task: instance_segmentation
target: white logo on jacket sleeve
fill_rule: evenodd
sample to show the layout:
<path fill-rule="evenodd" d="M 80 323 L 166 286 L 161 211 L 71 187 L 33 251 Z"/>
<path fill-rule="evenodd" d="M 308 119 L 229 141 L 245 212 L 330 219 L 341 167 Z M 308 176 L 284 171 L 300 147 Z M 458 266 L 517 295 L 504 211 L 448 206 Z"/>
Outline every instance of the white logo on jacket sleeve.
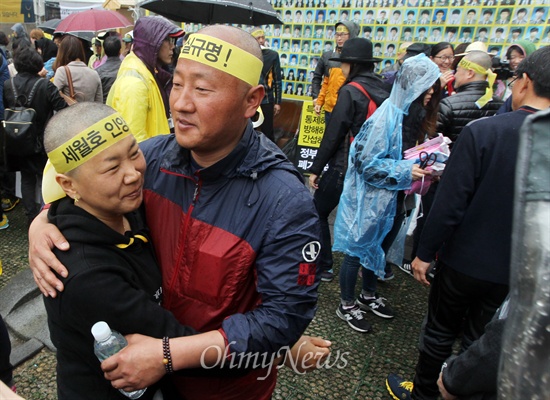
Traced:
<path fill-rule="evenodd" d="M 316 241 L 314 241 L 306 244 L 302 250 L 303 257 L 306 262 L 312 262 L 316 260 L 320 252 L 321 246 L 320 242 Z"/>

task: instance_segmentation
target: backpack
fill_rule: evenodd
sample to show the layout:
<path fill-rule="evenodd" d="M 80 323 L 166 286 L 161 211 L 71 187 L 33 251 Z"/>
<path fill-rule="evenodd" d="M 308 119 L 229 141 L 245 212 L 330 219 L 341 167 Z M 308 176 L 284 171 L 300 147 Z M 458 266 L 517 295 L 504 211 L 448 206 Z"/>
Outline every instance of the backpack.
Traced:
<path fill-rule="evenodd" d="M 40 153 L 43 148 L 41 136 L 37 130 L 35 123 L 36 115 L 36 111 L 28 106 L 31 102 L 37 88 L 38 84 L 42 79 L 38 79 L 33 86 L 28 98 L 24 95 L 18 95 L 14 83 L 13 78 L 10 79 L 15 102 L 15 106 L 11 108 L 6 107 L 3 124 L 4 126 L 4 144 L 6 154 L 17 156 L 27 156 Z"/>
<path fill-rule="evenodd" d="M 359 83 L 355 82 L 349 82 L 348 85 L 350 85 L 356 88 L 366 96 L 369 100 L 369 101 L 366 118 L 364 119 L 366 120 L 376 111 L 377 107 L 376 103 L 371 98 L 368 93 Z M 350 137 L 350 143 L 352 143 L 355 137 L 351 136 Z"/>

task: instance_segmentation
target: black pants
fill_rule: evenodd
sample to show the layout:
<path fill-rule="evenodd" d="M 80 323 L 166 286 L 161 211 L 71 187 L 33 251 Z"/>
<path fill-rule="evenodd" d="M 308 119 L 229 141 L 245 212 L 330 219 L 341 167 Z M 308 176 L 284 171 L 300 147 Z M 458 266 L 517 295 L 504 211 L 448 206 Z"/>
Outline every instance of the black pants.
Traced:
<path fill-rule="evenodd" d="M 452 353 L 452 346 L 463 328 L 462 351 L 466 349 L 483 334 L 485 326 L 492 318 L 495 312 L 505 298 L 508 292 L 508 285 L 493 283 L 476 279 L 461 273 L 438 261 L 438 270 L 432 283 L 429 296 L 428 313 L 424 321 L 420 336 L 419 347 L 419 357 L 414 380 L 413 399 L 437 399 L 439 395 L 437 383 L 442 364 Z"/>
<path fill-rule="evenodd" d="M 0 380 L 9 386 L 11 384 L 13 367 L 10 363 L 11 345 L 8 333 L 7 328 L 1 316 L 0 317 Z"/>
<path fill-rule="evenodd" d="M 42 175 L 37 174 L 33 172 L 21 171 L 21 184 L 22 202 L 24 206 L 26 215 L 29 223 L 37 216 L 40 211 L 41 207 L 41 202 L 39 203 L 36 202 L 38 188 L 41 186 L 42 179 Z"/>
<path fill-rule="evenodd" d="M 417 224 L 413 234 L 413 244 L 410 258 L 411 262 L 416 257 L 416 253 L 419 245 L 421 235 L 427 218 L 432 206 L 435 197 L 438 184 L 437 182 L 433 182 L 430 186 L 427 193 L 421 198 L 422 206 L 421 211 L 423 217 L 417 218 L 416 223 Z"/>
<path fill-rule="evenodd" d="M 343 188 L 345 173 L 337 170 L 333 168 L 329 168 L 321 177 L 319 181 L 319 187 L 314 194 L 315 205 L 319 215 L 322 235 L 321 251 L 318 263 L 321 271 L 331 270 L 333 263 L 331 234 L 328 219 L 329 215 L 338 205 Z"/>
<path fill-rule="evenodd" d="M 260 106 L 264 116 L 264 121 L 258 129 L 272 141 L 275 142 L 274 133 L 273 123 L 274 115 L 274 103 L 269 103 L 265 104 L 261 104 Z"/>

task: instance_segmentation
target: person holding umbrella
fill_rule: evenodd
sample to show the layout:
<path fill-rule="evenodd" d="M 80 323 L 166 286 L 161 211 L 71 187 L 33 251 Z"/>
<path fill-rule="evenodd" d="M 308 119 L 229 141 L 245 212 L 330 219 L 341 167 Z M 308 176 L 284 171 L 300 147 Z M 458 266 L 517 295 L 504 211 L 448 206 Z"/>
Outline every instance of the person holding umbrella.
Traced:
<path fill-rule="evenodd" d="M 172 85 L 172 77 L 167 68 L 171 62 L 176 39 L 184 34 L 183 30 L 164 17 L 141 17 L 136 23 L 134 29 L 134 38 L 132 51 L 125 57 L 120 67 L 117 78 L 110 90 L 106 103 L 121 113 L 139 142 L 151 137 L 161 134 L 169 134 L 172 127 L 168 101 Z"/>

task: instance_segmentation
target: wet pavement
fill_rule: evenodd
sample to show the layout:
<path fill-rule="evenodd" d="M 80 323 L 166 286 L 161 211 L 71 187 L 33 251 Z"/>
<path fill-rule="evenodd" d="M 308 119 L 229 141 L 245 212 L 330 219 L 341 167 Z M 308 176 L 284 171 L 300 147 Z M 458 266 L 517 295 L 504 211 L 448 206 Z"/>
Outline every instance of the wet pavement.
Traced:
<path fill-rule="evenodd" d="M 328 283 L 322 281 L 319 293 L 318 311 L 306 333 L 310 335 L 321 336 L 332 341 L 331 366 L 305 375 L 298 375 L 288 368 L 281 368 L 273 399 L 367 399 L 391 399 L 385 387 L 385 377 L 391 371 L 412 379 L 416 362 L 418 335 L 427 304 L 428 289 L 422 287 L 411 277 L 394 267 L 395 279 L 379 284 L 378 292 L 389 301 L 396 314 L 394 319 L 386 320 L 369 313 L 366 317 L 373 326 L 372 333 L 363 334 L 352 330 L 347 324 L 336 316 L 335 311 L 339 303 L 339 289 L 338 278 Z M 0 277 L 0 313 L 4 318 L 9 328 L 13 346 L 12 361 L 16 366 L 14 376 L 18 393 L 27 399 L 56 399 L 55 353 L 49 339 L 41 296 L 28 269 L 26 219 L 21 204 L 9 213 L 10 228 L 0 231 L 0 258 L 3 262 L 4 273 Z M 336 253 L 335 260 L 337 273 L 342 257 Z"/>

